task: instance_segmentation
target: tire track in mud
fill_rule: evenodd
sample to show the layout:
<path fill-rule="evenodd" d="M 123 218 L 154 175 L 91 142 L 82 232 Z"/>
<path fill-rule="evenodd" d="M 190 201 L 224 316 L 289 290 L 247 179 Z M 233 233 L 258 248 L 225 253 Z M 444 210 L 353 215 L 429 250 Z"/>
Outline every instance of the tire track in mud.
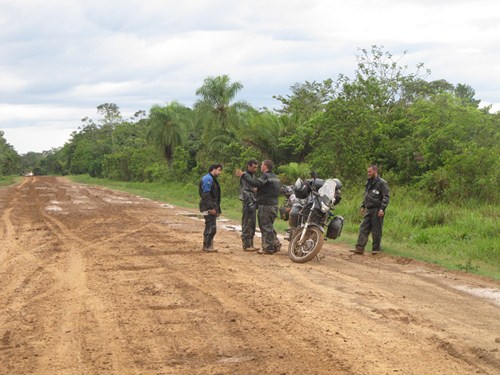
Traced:
<path fill-rule="evenodd" d="M 58 354 L 61 369 L 71 368 L 76 371 L 96 373 L 109 371 L 115 373 L 125 373 L 127 353 L 124 336 L 116 321 L 114 306 L 108 304 L 98 295 L 99 291 L 90 289 L 87 282 L 87 255 L 99 250 L 99 243 L 93 244 L 83 239 L 68 228 L 63 221 L 46 212 L 45 202 L 38 201 L 38 208 L 39 212 L 52 235 L 65 245 L 66 255 L 65 263 L 57 281 L 58 289 L 62 290 L 71 303 L 66 304 L 67 309 L 62 309 L 62 314 L 58 323 L 58 331 L 56 348 L 50 348 Z M 63 196 L 69 192 L 64 185 L 58 187 L 57 195 Z M 51 369 L 55 364 L 47 362 L 41 369 Z M 68 364 L 67 360 L 72 358 L 74 362 Z"/>
<path fill-rule="evenodd" d="M 131 331 L 130 336 L 143 335 L 143 343 L 136 343 L 135 353 L 147 352 L 149 357 L 148 368 L 159 371 L 165 364 L 177 373 L 211 372 L 214 356 L 219 366 L 236 367 L 244 363 L 252 364 L 255 369 L 252 373 L 257 373 L 258 363 L 264 362 L 267 366 L 261 366 L 261 373 L 273 372 L 293 359 L 296 354 L 285 354 L 289 347 L 296 346 L 298 351 L 317 352 L 310 342 L 298 345 L 288 325 L 277 324 L 280 316 L 279 311 L 266 312 L 273 303 L 269 300 L 265 306 L 252 306 L 255 292 L 247 293 L 244 286 L 237 288 L 231 280 L 236 276 L 233 270 L 226 274 L 214 274 L 214 270 L 219 268 L 217 258 L 204 258 L 205 254 L 193 251 L 189 241 L 176 241 L 171 238 L 159 238 L 160 243 L 168 242 L 168 249 L 160 250 L 162 246 L 157 244 L 153 247 L 139 246 L 147 242 L 139 238 L 122 238 L 127 244 L 136 241 L 136 248 L 130 253 L 123 250 L 123 256 L 109 262 L 113 267 L 100 270 L 99 274 L 108 276 L 108 282 L 113 285 L 115 304 L 123 311 L 131 311 L 130 316 L 122 316 L 124 329 Z M 135 289 L 134 295 L 141 294 L 141 306 L 127 306 L 123 301 L 130 300 L 130 288 L 120 288 L 118 284 L 125 283 L 126 279 Z M 163 224 L 152 223 L 143 235 L 158 238 L 157 233 L 168 231 Z M 149 329 L 153 335 L 144 335 L 145 325 L 129 325 L 133 315 L 137 321 L 150 322 Z M 339 364 L 325 352 L 331 366 L 336 366 L 348 374 L 348 366 Z M 138 358 L 137 366 L 147 365 Z M 228 281 L 221 284 L 216 281 L 221 279 Z M 310 369 L 309 365 L 302 368 L 306 372 Z M 192 340 L 197 341 L 197 346 L 192 346 Z M 141 233 L 134 231 L 134 237 Z M 266 362 L 276 362 L 272 366 Z M 290 310 L 291 306 L 282 306 Z M 199 280 L 206 280 L 206 285 Z"/>
<path fill-rule="evenodd" d="M 39 321 L 36 315 L 31 310 L 36 297 L 47 297 L 51 292 L 50 282 L 56 272 L 41 261 L 26 246 L 29 242 L 28 234 L 18 228 L 24 217 L 19 207 L 24 205 L 24 198 L 36 181 L 35 179 L 25 179 L 21 185 L 12 188 L 2 189 L 1 193 L 6 196 L 7 204 L 3 211 L 1 223 L 3 227 L 1 241 L 0 266 L 2 271 L 0 279 L 0 294 L 2 301 L 0 317 L 0 335 L 2 335 L 1 329 L 5 330 L 3 336 L 8 338 L 0 348 L 0 374 L 3 367 L 10 370 L 6 373 L 23 372 L 28 373 L 34 371 L 36 359 L 32 356 L 36 349 L 32 341 L 41 339 L 37 328 Z M 8 356 L 11 350 L 18 353 L 17 357 Z"/>
<path fill-rule="evenodd" d="M 15 231 L 13 226 L 10 220 L 10 216 L 13 209 L 13 206 L 8 208 L 4 208 L 1 220 L 3 224 L 2 236 L 0 239 L 2 246 L 0 249 L 0 264 L 2 264 L 6 258 L 12 247 L 16 246 L 15 239 Z"/>
<path fill-rule="evenodd" d="M 9 193 L 14 195 L 10 197 L 10 207 L 4 208 L 1 221 L 3 225 L 2 237 L 0 239 L 2 246 L 0 254 L 0 265 L 8 268 L 3 274 L 16 277 L 11 277 L 10 284 L 5 287 L 9 290 L 13 290 L 17 293 L 21 292 L 37 280 L 37 275 L 44 273 L 51 275 L 58 272 L 54 269 L 50 270 L 33 255 L 22 247 L 26 234 L 17 232 L 13 223 L 12 214 L 18 204 L 22 190 L 26 190 L 26 185 L 30 186 L 34 184 L 37 180 L 29 178 L 24 180 L 22 184 L 16 187 Z M 23 273 L 18 273 L 14 272 L 17 263 L 29 264 L 31 271 Z M 16 296 L 15 294 L 10 296 L 8 302 L 12 303 Z"/>
<path fill-rule="evenodd" d="M 297 353 L 323 353 L 327 358 L 329 354 L 324 349 L 312 347 L 309 342 L 297 343 L 294 334 L 297 330 L 291 330 L 288 324 L 284 327 L 280 321 L 280 312 L 270 300 L 262 304 L 254 305 L 253 299 L 259 288 L 255 287 L 252 291 L 245 291 L 245 284 L 239 285 L 231 281 L 235 275 L 236 269 L 223 270 L 213 262 L 218 260 L 205 258 L 205 254 L 194 253 L 185 250 L 183 255 L 180 251 L 174 255 L 155 254 L 153 261 L 150 255 L 131 255 L 148 257 L 149 263 L 160 263 L 163 267 L 154 269 L 159 273 L 154 279 L 159 281 L 153 284 L 142 283 L 140 293 L 152 300 L 137 313 L 154 316 L 154 326 L 159 328 L 162 337 L 170 338 L 163 346 L 163 355 L 169 358 L 167 364 L 177 373 L 212 373 L 215 359 L 219 366 L 225 366 L 230 373 L 238 373 L 239 366 L 244 365 L 252 366 L 252 373 L 276 373 L 280 368 L 285 372 L 287 362 L 293 361 Z M 347 368 L 336 362 L 333 358 L 329 358 L 330 367 L 348 374 Z M 294 371 L 306 373 L 311 370 L 314 374 L 314 366 L 309 365 L 299 368 L 294 364 Z M 113 272 L 128 272 L 130 268 L 121 266 Z M 187 262 L 186 257 L 190 257 L 188 273 L 182 264 Z M 290 347 L 295 347 L 296 352 L 288 353 Z M 147 346 L 158 348 L 158 344 L 153 343 Z M 290 306 L 281 306 L 290 310 L 294 309 Z M 197 342 L 198 346 L 193 346 L 193 341 Z"/>
<path fill-rule="evenodd" d="M 19 191 L 24 188 L 24 186 L 35 182 L 25 179 L 22 184 L 13 189 L 2 189 L 2 195 L 4 195 L 4 202 L 8 203 L 10 207 L 3 207 L 2 210 L 3 211 L 1 220 L 3 224 L 2 236 L 0 238 L 2 245 L 0 249 L 0 264 L 2 263 L 8 252 L 8 248 L 17 246 L 16 237 L 16 232 L 10 218 L 17 202 L 19 198 Z"/>
<path fill-rule="evenodd" d="M 5 261 L 13 266 L 7 267 L 7 272 L 13 275 L 6 289 L 11 291 L 6 302 L 9 308 L 4 315 L 4 323 L 22 323 L 24 311 L 31 311 L 33 315 L 39 315 L 39 319 L 31 321 L 25 328 L 40 344 L 37 348 L 29 347 L 26 351 L 35 350 L 36 356 L 30 356 L 31 362 L 25 364 L 26 369 L 36 368 L 43 373 L 51 370 L 93 373 L 108 371 L 122 372 L 125 360 L 116 358 L 123 350 L 119 347 L 113 345 L 113 340 L 124 342 L 121 332 L 114 322 L 113 307 L 105 305 L 101 299 L 87 287 L 86 281 L 84 252 L 95 250 L 87 243 L 67 229 L 64 223 L 47 213 L 47 197 L 66 195 L 57 188 L 45 197 L 38 193 L 47 187 L 33 179 L 13 189 L 15 196 L 10 199 L 12 206 L 7 209 L 1 217 L 5 227 L 3 239 L 10 243 L 9 247 L 10 259 L 6 259 L 3 252 L 3 266 L 7 266 Z M 37 215 L 36 226 L 46 228 L 43 237 L 31 242 L 35 249 L 26 249 L 16 244 L 17 236 L 11 218 L 11 214 L 16 205 L 21 205 L 28 200 L 34 205 L 36 213 L 30 212 L 28 217 L 21 212 L 16 214 L 16 224 L 30 221 Z M 62 244 L 63 249 L 54 259 L 51 246 L 41 249 L 45 245 L 55 242 Z M 47 306 L 44 297 L 59 301 L 60 306 Z M 43 310 L 54 310 L 54 316 L 44 316 Z M 22 264 L 22 272 L 11 272 L 18 264 Z M 108 353 L 102 358 L 95 358 L 95 353 L 102 353 Z M 24 239 L 25 244 L 30 241 Z"/>
<path fill-rule="evenodd" d="M 239 257 L 227 256 L 234 264 L 229 271 L 221 270 L 217 258 L 202 258 L 206 254 L 192 253 L 179 251 L 173 256 L 155 252 L 154 255 L 163 265 L 164 271 L 168 276 L 168 286 L 174 290 L 169 292 L 183 291 L 182 301 L 172 305 L 155 305 L 156 315 L 160 326 L 170 319 L 174 322 L 178 322 L 179 316 L 189 315 L 189 311 L 203 311 L 204 320 L 200 321 L 198 316 L 192 317 L 193 323 L 188 331 L 190 337 L 209 337 L 212 345 L 195 351 L 186 347 L 185 338 L 173 336 L 170 340 L 176 344 L 170 348 L 171 365 L 183 373 L 189 373 L 199 367 L 203 369 L 210 364 L 209 358 L 219 356 L 221 362 L 226 361 L 235 365 L 239 363 L 248 362 L 254 364 L 255 374 L 259 368 L 261 373 L 272 372 L 279 368 L 285 370 L 288 363 L 294 363 L 294 371 L 314 372 L 315 366 L 309 363 L 301 369 L 294 360 L 297 353 L 304 355 L 319 356 L 328 363 L 331 369 L 336 368 L 339 373 L 360 373 L 352 369 L 349 364 L 338 359 L 339 353 L 344 353 L 347 340 L 355 341 L 352 332 L 342 335 L 343 328 L 339 327 L 352 325 L 352 319 L 332 316 L 331 304 L 323 302 L 332 297 L 332 293 L 326 290 L 320 290 L 322 296 L 310 297 L 319 292 L 312 281 L 302 276 L 301 267 L 297 273 L 285 266 L 287 277 L 280 273 L 276 278 L 269 276 L 269 268 L 258 271 L 252 266 L 253 274 L 247 274 L 245 265 Z M 293 298 L 285 299 L 278 304 L 272 294 L 276 292 L 269 285 L 281 285 L 288 290 L 299 290 Z M 312 314 L 307 310 L 311 303 L 322 307 L 322 314 Z M 183 272 L 182 263 L 187 263 L 186 256 L 198 259 L 189 261 L 189 273 Z M 158 294 L 162 294 L 166 288 L 153 285 L 148 288 Z M 327 333 L 327 339 L 321 339 L 311 331 Z M 131 271 L 129 266 L 121 266 L 114 272 Z M 223 352 L 213 354 L 213 348 L 226 348 Z M 331 324 L 327 327 L 316 324 L 326 320 Z M 277 367 L 268 367 L 270 361 L 280 365 Z M 297 342 L 296 336 L 307 338 L 302 342 Z M 229 282 L 236 277 L 241 283 Z M 218 342 L 217 337 L 223 337 L 225 342 Z M 210 306 L 211 311 L 205 311 L 204 306 Z M 249 285 L 253 285 L 251 291 L 245 290 Z M 295 351 L 290 354 L 289 347 L 294 347 Z M 184 327 L 188 324 L 185 318 L 182 323 Z M 199 281 L 206 278 L 206 285 Z M 140 254 L 132 256 L 153 256 Z M 227 347 L 227 341 L 233 344 Z M 265 292 L 270 289 L 271 295 Z M 266 366 L 258 366 L 264 362 Z M 162 268 L 154 267 L 155 271 Z M 152 271 L 152 266 L 146 269 Z M 157 280 L 163 279 L 158 275 Z M 286 278 L 286 285 L 282 284 Z M 247 343 L 254 342 L 253 346 Z"/>

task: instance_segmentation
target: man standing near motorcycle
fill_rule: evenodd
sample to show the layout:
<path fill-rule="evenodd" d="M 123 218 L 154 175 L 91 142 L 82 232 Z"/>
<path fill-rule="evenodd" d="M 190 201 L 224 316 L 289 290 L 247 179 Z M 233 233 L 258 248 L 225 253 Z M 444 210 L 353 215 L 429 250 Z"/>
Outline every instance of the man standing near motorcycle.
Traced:
<path fill-rule="evenodd" d="M 243 250 L 250 252 L 260 250 L 253 245 L 256 227 L 256 214 L 257 210 L 256 199 L 256 188 L 251 186 L 243 177 L 243 173 L 240 176 L 240 200 L 242 200 L 242 222 L 241 220 L 242 233 L 241 237 L 242 241 Z M 258 166 L 258 160 L 252 159 L 247 162 L 246 172 L 244 172 L 251 180 L 255 180 L 254 174 L 257 170 Z"/>
<path fill-rule="evenodd" d="M 367 175 L 368 179 L 365 186 L 364 198 L 361 207 L 361 212 L 364 217 L 360 226 L 358 238 L 355 249 L 350 251 L 356 254 L 363 254 L 365 246 L 367 244 L 370 231 L 372 234 L 372 254 L 375 255 L 381 252 L 381 245 L 383 221 L 385 215 L 385 211 L 389 203 L 389 188 L 386 181 L 379 177 L 378 172 L 378 167 L 375 165 L 371 165 L 367 170 Z"/>
<path fill-rule="evenodd" d="M 204 237 L 202 250 L 208 252 L 218 252 L 213 246 L 213 239 L 216 233 L 216 219 L 221 213 L 220 202 L 221 204 L 221 190 L 217 178 L 222 172 L 222 164 L 215 164 L 210 166 L 207 174 L 203 176 L 199 183 L 199 194 L 201 199 L 199 205 L 200 212 L 204 215 L 205 223 L 205 227 L 203 235 Z"/>
<path fill-rule="evenodd" d="M 273 164 L 271 160 L 264 160 L 261 165 L 262 176 L 255 180 L 245 173 L 242 178 L 248 185 L 257 188 L 256 199 L 258 210 L 258 220 L 262 238 L 262 249 L 257 252 L 260 254 L 271 254 L 280 251 L 281 245 L 277 237 L 277 234 L 273 226 L 278 213 L 278 200 L 280 185 L 279 178 L 273 172 Z"/>

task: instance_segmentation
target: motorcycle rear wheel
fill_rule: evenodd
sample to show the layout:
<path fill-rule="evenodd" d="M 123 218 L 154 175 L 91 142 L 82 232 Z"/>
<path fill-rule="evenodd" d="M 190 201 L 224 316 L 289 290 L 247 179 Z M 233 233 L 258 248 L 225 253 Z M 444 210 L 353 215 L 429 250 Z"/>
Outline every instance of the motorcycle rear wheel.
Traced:
<path fill-rule="evenodd" d="M 289 257 L 293 262 L 300 263 L 304 263 L 311 260 L 318 254 L 322 247 L 324 242 L 323 232 L 316 226 L 311 226 L 307 228 L 302 244 L 299 244 L 299 242 L 303 229 L 298 229 L 293 232 L 295 232 L 293 236 L 290 240 L 288 252 Z"/>

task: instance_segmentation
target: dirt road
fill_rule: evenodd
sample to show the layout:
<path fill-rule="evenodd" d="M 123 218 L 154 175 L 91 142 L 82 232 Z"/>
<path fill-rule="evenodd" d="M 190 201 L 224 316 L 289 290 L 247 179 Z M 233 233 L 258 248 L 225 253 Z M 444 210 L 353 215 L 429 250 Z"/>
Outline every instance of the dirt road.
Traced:
<path fill-rule="evenodd" d="M 347 248 L 327 243 L 322 251 L 323 259 L 305 264 L 293 264 L 283 252 L 271 256 L 242 252 L 238 232 L 221 229 L 226 222 L 220 221 L 216 241 L 220 253 L 210 254 L 200 252 L 203 223 L 194 212 L 114 191 L 70 183 L 62 178 L 33 177 L 16 186 L 0 189 L 0 374 L 455 374 L 500 374 L 500 283 L 469 275 L 449 272 L 413 261 L 382 255 L 351 256 Z"/>

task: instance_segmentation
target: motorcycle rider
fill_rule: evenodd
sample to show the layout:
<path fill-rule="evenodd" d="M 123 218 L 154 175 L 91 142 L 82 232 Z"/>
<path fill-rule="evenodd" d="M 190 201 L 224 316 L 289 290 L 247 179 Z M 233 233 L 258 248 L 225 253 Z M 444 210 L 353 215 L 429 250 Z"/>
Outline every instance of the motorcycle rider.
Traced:
<path fill-rule="evenodd" d="M 386 209 L 389 203 L 389 188 L 386 181 L 379 177 L 378 172 L 378 167 L 372 164 L 367 170 L 367 175 L 368 179 L 365 186 L 364 198 L 361 207 L 361 211 L 363 219 L 359 229 L 359 234 L 355 249 L 350 251 L 355 254 L 363 254 L 366 243 L 367 244 L 370 231 L 372 234 L 372 254 L 375 255 L 381 252 L 382 227 Z"/>
<path fill-rule="evenodd" d="M 262 176 L 257 179 L 252 179 L 249 175 L 245 174 L 241 178 L 251 186 L 257 188 L 256 201 L 258 208 L 258 220 L 262 238 L 262 249 L 257 252 L 260 254 L 272 254 L 281 250 L 281 245 L 273 226 L 278 213 L 278 199 L 280 187 L 280 183 L 279 179 L 273 172 L 274 165 L 271 160 L 264 160 L 261 165 Z"/>
<path fill-rule="evenodd" d="M 216 224 L 216 219 L 221 213 L 220 202 L 221 204 L 221 190 L 217 178 L 222 172 L 222 164 L 214 164 L 210 166 L 207 174 L 203 176 L 199 183 L 199 189 L 200 201 L 199 206 L 200 212 L 204 215 L 205 223 L 205 227 L 203 235 L 204 237 L 202 250 L 208 252 L 218 252 L 213 246 L 213 239 L 217 231 Z"/>
<path fill-rule="evenodd" d="M 250 252 L 259 250 L 260 249 L 254 246 L 254 239 L 256 227 L 256 214 L 257 210 L 256 197 L 256 188 L 251 186 L 243 177 L 243 174 L 240 177 L 240 199 L 242 202 L 242 219 L 241 223 L 242 231 L 241 237 L 242 241 L 243 250 Z M 258 170 L 258 160 L 252 159 L 247 162 L 246 172 L 243 173 L 254 181 L 255 179 L 254 173 Z"/>

